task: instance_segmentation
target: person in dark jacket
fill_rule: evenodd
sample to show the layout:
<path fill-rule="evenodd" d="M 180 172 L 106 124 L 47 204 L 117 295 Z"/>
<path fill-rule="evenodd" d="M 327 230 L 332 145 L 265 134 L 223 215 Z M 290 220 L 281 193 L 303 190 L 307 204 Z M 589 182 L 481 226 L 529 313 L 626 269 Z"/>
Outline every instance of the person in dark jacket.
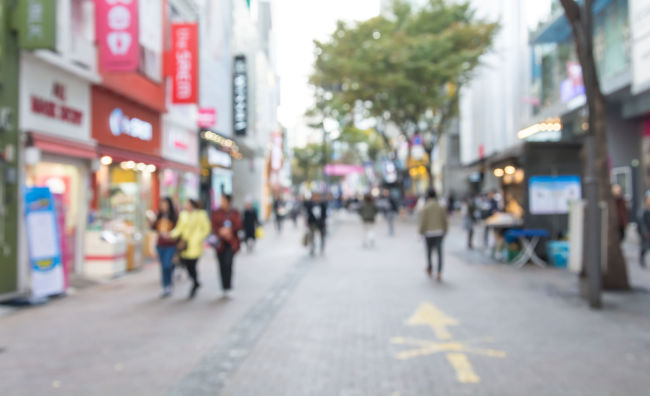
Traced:
<path fill-rule="evenodd" d="M 171 197 L 166 197 L 161 200 L 158 213 L 154 221 L 150 223 L 152 230 L 156 231 L 158 237 L 156 246 L 161 268 L 161 281 L 163 290 L 161 297 L 165 298 L 170 296 L 172 291 L 172 283 L 174 266 L 173 259 L 176 252 L 176 240 L 169 235 L 176 225 L 178 217 Z"/>
<path fill-rule="evenodd" d="M 252 202 L 247 201 L 245 205 L 245 209 L 243 217 L 244 241 L 250 253 L 254 248 L 256 240 L 256 231 L 260 224 L 258 215 L 256 210 L 253 206 Z"/>
<path fill-rule="evenodd" d="M 363 246 L 366 247 L 375 246 L 375 223 L 378 210 L 371 194 L 365 194 L 364 199 L 359 211 L 363 224 L 363 231 L 364 237 L 363 242 Z"/>
<path fill-rule="evenodd" d="M 310 249 L 310 253 L 313 257 L 315 253 L 315 238 L 317 232 L 320 237 L 320 253 L 324 254 L 325 247 L 327 218 L 327 202 L 323 201 L 320 194 L 315 193 L 312 198 L 305 201 L 305 209 L 307 220 L 308 234 L 308 238 Z"/>
<path fill-rule="evenodd" d="M 391 195 L 391 191 L 387 189 L 383 191 L 383 196 L 381 202 L 381 208 L 388 224 L 388 231 L 390 236 L 394 236 L 394 226 L 395 218 L 398 214 L 399 210 L 399 206 L 396 201 Z"/>
<path fill-rule="evenodd" d="M 641 238 L 640 255 L 640 263 L 641 267 L 646 268 L 645 255 L 650 248 L 650 196 L 646 196 L 645 207 L 642 212 L 639 218 L 639 222 L 638 227 Z"/>
<path fill-rule="evenodd" d="M 213 232 L 218 238 L 218 242 L 216 248 L 224 297 L 228 299 L 232 286 L 232 281 L 234 257 L 239 250 L 241 244 L 238 235 L 243 226 L 239 212 L 231 206 L 232 196 L 226 194 L 222 196 L 221 207 L 212 213 L 212 228 Z"/>
<path fill-rule="evenodd" d="M 613 185 L 612 190 L 617 218 L 617 226 L 619 234 L 621 244 L 625 238 L 626 229 L 628 224 L 628 213 L 627 204 L 623 195 L 621 185 Z"/>

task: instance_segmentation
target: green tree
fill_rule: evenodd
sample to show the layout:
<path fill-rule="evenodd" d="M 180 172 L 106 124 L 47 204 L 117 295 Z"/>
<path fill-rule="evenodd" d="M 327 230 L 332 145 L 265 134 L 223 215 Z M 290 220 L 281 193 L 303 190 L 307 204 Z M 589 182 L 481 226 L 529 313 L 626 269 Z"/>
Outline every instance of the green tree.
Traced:
<path fill-rule="evenodd" d="M 574 0 L 560 0 L 571 25 L 577 53 L 582 69 L 589 113 L 589 134 L 585 167 L 586 183 L 585 194 L 589 202 L 587 216 L 589 221 L 596 221 L 596 225 L 592 223 L 585 228 L 585 258 L 587 262 L 585 266 L 589 276 L 599 278 L 600 246 L 599 233 L 602 226 L 607 227 L 608 238 L 607 245 L 607 268 L 602 279 L 603 286 L 607 289 L 629 289 L 629 284 L 625 259 L 622 252 L 617 227 L 616 212 L 612 193 L 608 161 L 606 114 L 607 102 L 602 92 L 593 51 L 593 24 L 594 0 L 584 0 L 579 3 Z M 597 220 L 598 216 L 597 202 L 606 202 L 609 208 L 608 216 L 601 225 Z M 600 306 L 599 296 L 591 295 L 591 306 Z M 596 286 L 592 284 L 592 292 Z"/>
<path fill-rule="evenodd" d="M 470 80 L 483 55 L 487 52 L 498 29 L 498 24 L 478 19 L 468 2 L 454 2 L 442 0 L 431 0 L 419 11 L 402 2 L 396 2 L 391 17 L 379 16 L 366 21 L 349 24 L 338 22 L 336 29 L 327 41 L 315 41 L 316 53 L 315 69 L 310 78 L 311 84 L 315 86 L 317 99 L 322 105 L 319 109 L 339 113 L 343 110 L 378 120 L 378 125 L 394 124 L 407 139 L 418 133 L 429 136 L 425 147 L 430 157 L 435 144 L 458 113 L 458 90 Z M 385 143 L 390 143 L 384 128 L 380 127 Z"/>

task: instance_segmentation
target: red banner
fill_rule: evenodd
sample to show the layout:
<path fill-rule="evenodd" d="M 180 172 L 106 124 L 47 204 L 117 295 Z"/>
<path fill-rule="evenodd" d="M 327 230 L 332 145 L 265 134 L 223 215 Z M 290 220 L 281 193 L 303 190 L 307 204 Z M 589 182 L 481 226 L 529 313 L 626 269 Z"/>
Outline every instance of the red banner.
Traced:
<path fill-rule="evenodd" d="M 138 12 L 138 0 L 95 0 L 96 36 L 99 48 L 99 54 L 100 70 L 104 72 L 131 72 L 137 70 L 139 62 L 139 35 Z"/>
<path fill-rule="evenodd" d="M 172 24 L 172 61 L 171 66 L 172 88 L 172 103 L 177 104 L 194 104 L 198 102 L 198 25 L 194 23 Z"/>

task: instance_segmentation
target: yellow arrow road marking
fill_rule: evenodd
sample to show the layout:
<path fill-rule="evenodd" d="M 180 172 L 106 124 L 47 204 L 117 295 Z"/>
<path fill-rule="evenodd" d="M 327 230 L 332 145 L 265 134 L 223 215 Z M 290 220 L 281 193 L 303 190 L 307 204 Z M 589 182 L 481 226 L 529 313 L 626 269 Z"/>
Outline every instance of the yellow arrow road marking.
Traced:
<path fill-rule="evenodd" d="M 450 363 L 453 367 L 455 369 L 458 381 L 462 383 L 480 383 L 480 377 L 474 372 L 473 368 L 466 355 L 461 353 L 448 353 L 447 358 Z"/>
<path fill-rule="evenodd" d="M 410 359 L 415 357 L 429 355 L 444 352 L 461 352 L 472 353 L 485 356 L 497 358 L 504 358 L 506 355 L 504 351 L 484 348 L 473 348 L 461 342 L 449 342 L 441 343 L 428 341 L 424 340 L 410 339 L 400 337 L 396 337 L 391 340 L 392 343 L 400 345 L 411 345 L 419 348 L 404 351 L 397 353 L 396 357 L 401 360 Z"/>
<path fill-rule="evenodd" d="M 430 326 L 439 340 L 448 340 L 453 337 L 446 327 L 459 325 L 459 322 L 455 318 L 450 317 L 430 303 L 422 303 L 413 315 L 407 320 L 406 324 L 411 326 L 426 325 Z"/>

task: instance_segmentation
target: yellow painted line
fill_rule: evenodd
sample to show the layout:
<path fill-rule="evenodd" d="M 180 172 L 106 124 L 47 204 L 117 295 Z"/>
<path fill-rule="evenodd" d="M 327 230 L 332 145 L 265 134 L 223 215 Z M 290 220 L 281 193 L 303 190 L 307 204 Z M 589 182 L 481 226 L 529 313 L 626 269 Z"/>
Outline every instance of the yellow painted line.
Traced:
<path fill-rule="evenodd" d="M 456 372 L 457 380 L 461 383 L 480 383 L 480 377 L 474 372 L 473 368 L 466 355 L 462 353 L 448 353 L 447 358 L 450 363 Z"/>
<path fill-rule="evenodd" d="M 413 315 L 407 320 L 406 324 L 410 326 L 426 325 L 430 326 L 439 340 L 448 340 L 453 338 L 447 327 L 459 325 L 459 322 L 455 319 L 447 315 L 430 303 L 422 303 Z"/>
<path fill-rule="evenodd" d="M 414 349 L 403 351 L 396 354 L 396 357 L 401 360 L 411 359 L 416 357 L 429 355 L 444 352 L 461 352 L 470 353 L 497 358 L 504 358 L 506 355 L 504 351 L 485 348 L 473 348 L 467 345 L 467 342 L 449 342 L 441 343 L 424 340 L 411 339 L 400 337 L 396 337 L 390 340 L 393 344 L 402 345 L 409 345 L 415 347 Z"/>

